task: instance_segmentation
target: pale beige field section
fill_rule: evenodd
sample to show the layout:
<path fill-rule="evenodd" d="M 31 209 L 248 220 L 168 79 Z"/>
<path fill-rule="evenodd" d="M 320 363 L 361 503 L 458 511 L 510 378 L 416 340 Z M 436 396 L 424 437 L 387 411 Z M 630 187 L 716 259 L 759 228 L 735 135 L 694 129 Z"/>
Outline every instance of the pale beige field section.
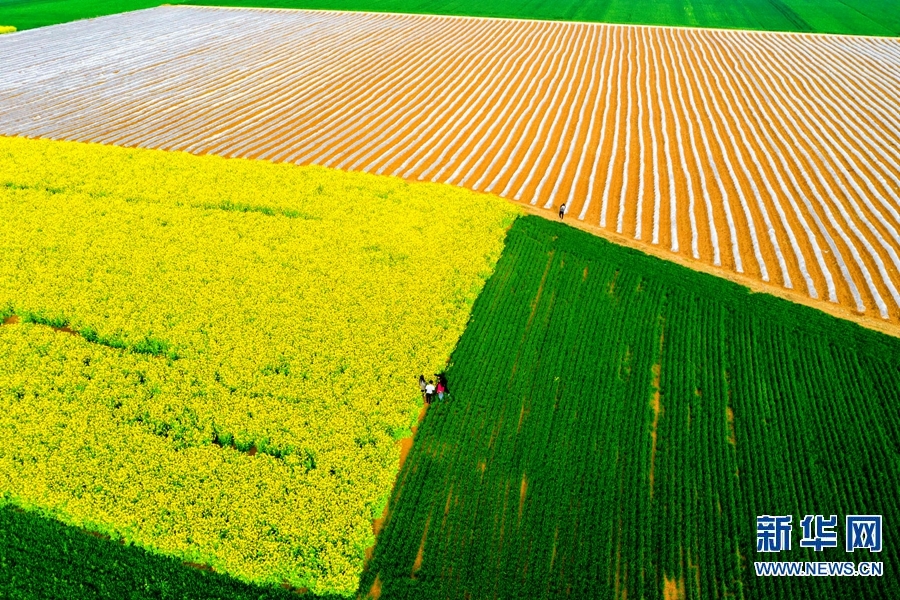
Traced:
<path fill-rule="evenodd" d="M 897 321 L 900 304 L 900 40 L 894 39 L 341 12 L 163 7 L 6 35 L 0 38 L 0 134 L 47 137 L 328 166 L 466 186 L 555 212 L 565 203 L 567 216 L 652 246 L 857 311 Z"/>

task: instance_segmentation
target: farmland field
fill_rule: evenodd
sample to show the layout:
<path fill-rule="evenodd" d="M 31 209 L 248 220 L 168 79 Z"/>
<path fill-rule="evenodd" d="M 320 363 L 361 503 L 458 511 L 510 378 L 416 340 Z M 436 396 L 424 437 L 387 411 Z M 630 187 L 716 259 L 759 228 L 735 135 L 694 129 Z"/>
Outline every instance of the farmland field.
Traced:
<path fill-rule="evenodd" d="M 289 590 L 251 585 L 228 576 L 185 565 L 175 559 L 152 554 L 142 549 L 92 535 L 30 511 L 23 511 L 8 506 L 0 508 L 0 596 L 7 600 L 94 600 L 105 599 L 114 600 L 147 598 L 171 600 L 296 600 L 297 596 Z M 341 600 L 341 596 L 334 596 L 331 600 Z"/>
<path fill-rule="evenodd" d="M 64 142 L 0 138 L 0 406 L 0 504 L 11 503 L 184 561 L 206 564 L 248 582 L 311 588 L 315 592 L 345 593 L 355 590 L 366 548 L 374 542 L 370 519 L 381 513 L 398 467 L 397 439 L 407 436 L 421 405 L 414 375 L 443 367 L 467 320 L 470 307 L 502 250 L 504 231 L 517 209 L 501 200 L 458 189 L 313 168 Z"/>
<path fill-rule="evenodd" d="M 848 323 L 616 246 L 585 233 L 531 216 L 518 219 L 508 235 L 506 250 L 474 308 L 471 321 L 453 355 L 448 377 L 452 398 L 431 407 L 398 478 L 387 520 L 360 590 L 380 589 L 382 599 L 585 598 L 702 598 L 879 599 L 900 597 L 900 557 L 895 546 L 878 555 L 827 548 L 819 553 L 799 547 L 772 557 L 756 553 L 756 515 L 794 514 L 795 533 L 803 514 L 884 514 L 885 523 L 900 519 L 897 366 L 900 362 L 900 341 Z M 752 565 L 757 560 L 885 561 L 884 577 L 756 577 Z"/>
<path fill-rule="evenodd" d="M 80 599 L 358 597 L 378 600 L 518 598 L 816 600 L 900 598 L 900 557 L 893 536 L 900 509 L 900 340 L 757 291 L 770 292 L 900 334 L 900 38 L 824 35 L 820 32 L 899 34 L 900 15 L 887 0 L 735 0 L 443 3 L 420 0 L 309 0 L 303 7 L 376 11 L 281 10 L 301 2 L 274 0 L 270 9 L 167 6 L 0 36 L 0 597 Z M 884 515 L 885 552 L 799 549 L 800 518 L 812 513 L 846 515 Z M 0 25 L 31 26 L 147 6 L 147 1 L 0 0 Z M 753 561 L 884 561 L 884 577 L 758 577 Z M 794 515 L 794 550 L 777 556 L 756 553 L 756 518 L 764 513 Z M 416 375 L 448 370 L 451 394 L 425 411 L 415 384 Z M 802 32 L 793 33 L 586 23 L 595 20 Z M 552 19 L 532 21 L 381 12 L 408 11 Z M 554 218 L 563 206 L 565 225 L 522 213 Z"/>
<path fill-rule="evenodd" d="M 553 20 L 592 21 L 617 23 L 680 26 L 892 36 L 900 35 L 900 17 L 892 0 L 826 0 L 814 2 L 807 0 L 729 0 L 725 2 L 710 0 L 596 0 L 589 1 L 559 0 L 552 2 L 515 2 L 508 0 L 487 3 L 467 0 L 201 0 L 187 3 L 228 6 L 251 6 L 302 9 L 323 9 L 357 11 L 373 11 Z M 158 0 L 31 0 L 27 2 L 0 0 L 0 23 L 9 23 L 24 29 L 157 6 L 163 3 Z"/>
<path fill-rule="evenodd" d="M 900 41 L 885 39 L 392 15 L 164 7 L 0 37 L 0 133 L 147 147 L 326 166 L 447 183 L 493 193 L 550 212 L 565 203 L 571 218 L 669 254 L 851 311 L 900 323 L 900 121 L 895 108 L 900 99 Z"/>

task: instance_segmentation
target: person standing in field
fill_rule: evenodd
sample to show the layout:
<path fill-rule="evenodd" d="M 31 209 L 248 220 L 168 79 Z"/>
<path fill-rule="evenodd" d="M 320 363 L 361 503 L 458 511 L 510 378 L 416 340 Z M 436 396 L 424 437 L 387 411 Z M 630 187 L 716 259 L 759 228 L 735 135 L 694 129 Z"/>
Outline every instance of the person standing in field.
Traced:
<path fill-rule="evenodd" d="M 449 388 L 445 374 L 443 372 L 435 375 L 436 378 L 439 383 L 444 389 L 444 393 L 449 395 Z"/>
<path fill-rule="evenodd" d="M 425 399 L 426 391 L 427 384 L 423 374 L 420 374 L 419 381 L 419 385 L 422 395 L 423 399 Z"/>
<path fill-rule="evenodd" d="M 564 203 L 560 206 L 559 211 L 559 220 L 563 220 L 566 210 L 566 204 Z"/>
<path fill-rule="evenodd" d="M 439 400 L 443 401 L 443 397 L 445 392 L 445 387 L 443 383 L 439 379 L 436 389 L 438 396 Z"/>
<path fill-rule="evenodd" d="M 435 391 L 434 381 L 429 381 L 427 385 L 425 390 L 426 404 L 430 404 L 432 401 L 433 395 Z"/>

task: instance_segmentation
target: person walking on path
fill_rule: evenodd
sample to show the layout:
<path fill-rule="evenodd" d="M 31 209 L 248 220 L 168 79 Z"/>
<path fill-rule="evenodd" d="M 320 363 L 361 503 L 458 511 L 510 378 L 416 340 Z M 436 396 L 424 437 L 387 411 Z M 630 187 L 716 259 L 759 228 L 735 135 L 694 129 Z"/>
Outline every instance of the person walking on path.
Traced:
<path fill-rule="evenodd" d="M 435 391 L 435 386 L 433 381 L 429 381 L 427 385 L 425 390 L 426 400 L 426 404 L 430 404 L 432 401 L 433 395 Z"/>
<path fill-rule="evenodd" d="M 562 221 L 566 212 L 566 205 L 565 203 L 560 206 L 559 211 L 559 219 Z"/>
<path fill-rule="evenodd" d="M 443 400 L 444 393 L 445 391 L 445 387 L 443 383 L 439 379 L 436 389 L 438 396 L 439 400 Z"/>
<path fill-rule="evenodd" d="M 419 385 L 422 395 L 423 399 L 425 399 L 426 389 L 427 384 L 423 374 L 420 374 L 419 381 Z"/>

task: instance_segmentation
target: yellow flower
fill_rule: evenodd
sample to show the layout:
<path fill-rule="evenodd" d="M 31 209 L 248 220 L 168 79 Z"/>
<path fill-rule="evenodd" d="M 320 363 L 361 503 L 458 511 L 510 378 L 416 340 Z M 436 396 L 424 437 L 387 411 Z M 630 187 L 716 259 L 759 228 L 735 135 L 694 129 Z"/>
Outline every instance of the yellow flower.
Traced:
<path fill-rule="evenodd" d="M 518 210 L 502 200 L 456 188 L 326 169 L 65 142 L 0 137 L 0 316 L 18 315 L 22 323 L 0 326 L 0 400 L 7 409 L 0 417 L 0 493 L 10 501 L 187 560 L 206 563 L 248 581 L 291 584 L 318 592 L 355 592 L 365 548 L 373 542 L 369 519 L 389 494 L 399 457 L 394 438 L 413 424 L 420 403 L 415 377 L 441 370 L 467 322 L 470 308 L 501 252 L 505 232 Z M 80 336 L 53 330 L 50 326 L 66 326 Z"/>

